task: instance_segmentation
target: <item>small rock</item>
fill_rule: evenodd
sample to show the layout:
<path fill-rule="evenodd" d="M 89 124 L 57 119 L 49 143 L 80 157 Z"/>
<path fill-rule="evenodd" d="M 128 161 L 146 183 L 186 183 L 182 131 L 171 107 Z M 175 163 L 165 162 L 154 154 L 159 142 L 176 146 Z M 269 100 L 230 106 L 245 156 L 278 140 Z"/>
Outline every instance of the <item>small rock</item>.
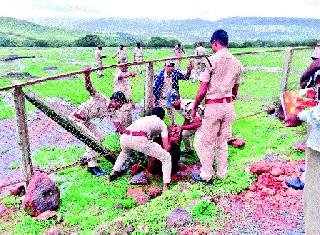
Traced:
<path fill-rule="evenodd" d="M 61 235 L 62 234 L 58 228 L 52 228 L 45 233 L 47 235 Z"/>
<path fill-rule="evenodd" d="M 14 196 L 21 196 L 25 194 L 25 188 L 24 184 L 20 184 L 18 185 L 17 185 L 10 189 L 11 194 Z"/>
<path fill-rule="evenodd" d="M 177 208 L 173 211 L 170 214 L 167 218 L 167 228 L 170 229 L 174 227 L 175 228 L 183 227 L 192 223 L 193 219 L 193 218 L 189 212 L 184 208 L 178 207 L 180 208 Z"/>
<path fill-rule="evenodd" d="M 232 142 L 232 146 L 236 148 L 239 148 L 244 146 L 246 142 L 246 140 L 242 139 L 236 139 L 236 140 Z"/>
<path fill-rule="evenodd" d="M 125 228 L 125 232 L 128 234 L 130 234 L 134 232 L 134 226 L 131 225 Z"/>
<path fill-rule="evenodd" d="M 275 176 L 279 176 L 283 174 L 284 174 L 284 170 L 282 168 L 276 167 L 274 168 L 270 171 L 271 176 L 272 175 Z"/>
<path fill-rule="evenodd" d="M 47 174 L 36 172 L 32 177 L 28 186 L 26 190 L 26 194 L 22 202 L 23 208 L 32 216 L 37 216 L 44 212 L 49 211 L 53 211 L 57 210 L 59 206 L 60 196 L 60 192 L 58 188 L 53 181 L 49 178 Z"/>
<path fill-rule="evenodd" d="M 280 138 L 284 139 L 288 138 L 288 135 L 286 134 L 280 134 Z"/>
<path fill-rule="evenodd" d="M 145 194 L 142 188 L 143 187 L 130 187 L 132 188 L 128 188 L 127 193 L 128 197 L 130 197 L 134 199 L 138 205 L 142 205 L 147 203 L 149 200 L 148 195 Z"/>
<path fill-rule="evenodd" d="M 123 205 L 121 203 L 117 202 L 116 202 L 114 206 L 116 209 L 122 209 L 123 207 Z"/>
<path fill-rule="evenodd" d="M 188 190 L 189 188 L 188 184 L 184 183 L 181 183 L 180 188 L 181 191 Z"/>
<path fill-rule="evenodd" d="M 255 174 L 261 175 L 260 174 L 269 172 L 271 169 L 271 167 L 264 162 L 260 162 L 253 164 L 250 168 L 250 173 Z"/>
<path fill-rule="evenodd" d="M 148 190 L 147 194 L 152 198 L 154 198 L 161 195 L 162 191 L 160 187 L 156 186 L 154 186 Z"/>
<path fill-rule="evenodd" d="M 144 185 L 148 183 L 147 177 L 146 176 L 144 172 L 142 172 L 138 174 L 133 176 L 130 181 L 130 184 L 142 184 Z"/>
<path fill-rule="evenodd" d="M 58 212 L 54 211 L 47 211 L 45 212 L 44 212 L 37 216 L 36 219 L 37 220 L 45 221 L 57 215 L 55 214 Z"/>

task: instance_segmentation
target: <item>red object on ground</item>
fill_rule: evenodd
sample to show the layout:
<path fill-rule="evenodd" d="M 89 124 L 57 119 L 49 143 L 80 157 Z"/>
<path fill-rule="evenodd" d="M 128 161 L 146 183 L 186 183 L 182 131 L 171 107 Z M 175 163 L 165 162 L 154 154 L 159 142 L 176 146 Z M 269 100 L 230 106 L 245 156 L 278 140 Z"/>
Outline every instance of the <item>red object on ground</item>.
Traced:
<path fill-rule="evenodd" d="M 44 212 L 37 216 L 36 219 L 37 220 L 45 221 L 55 216 L 57 212 L 55 211 L 47 211 L 45 212 Z"/>
<path fill-rule="evenodd" d="M 296 143 L 294 143 L 292 147 L 294 149 L 304 152 L 306 151 L 306 145 L 302 143 L 298 142 Z"/>
<path fill-rule="evenodd" d="M 232 146 L 236 148 L 239 148 L 244 146 L 246 142 L 246 140 L 244 139 L 239 139 L 237 138 L 236 140 L 232 142 Z"/>
<path fill-rule="evenodd" d="M 10 189 L 11 194 L 14 196 L 21 196 L 25 194 L 25 185 L 23 184 L 18 184 L 20 185 L 15 185 L 14 187 Z"/>
<path fill-rule="evenodd" d="M 131 175 L 133 176 L 137 174 L 138 173 L 142 172 L 143 170 L 142 166 L 138 163 L 136 164 L 134 164 L 131 168 Z"/>
<path fill-rule="evenodd" d="M 43 173 L 38 173 L 38 172 L 33 175 L 27 188 L 25 197 L 22 203 L 24 209 L 32 216 L 37 216 L 46 211 L 52 211 L 57 210 L 59 206 L 60 196 L 60 192 L 58 188 L 53 181 L 49 178 L 47 174 Z"/>

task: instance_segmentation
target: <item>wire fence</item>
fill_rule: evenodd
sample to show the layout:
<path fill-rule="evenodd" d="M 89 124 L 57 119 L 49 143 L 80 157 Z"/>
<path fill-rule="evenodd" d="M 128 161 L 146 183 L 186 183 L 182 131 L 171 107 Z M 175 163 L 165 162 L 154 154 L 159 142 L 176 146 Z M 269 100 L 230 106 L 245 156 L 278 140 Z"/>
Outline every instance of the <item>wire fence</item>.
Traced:
<path fill-rule="evenodd" d="M 87 153 L 85 145 L 91 145 L 96 138 L 95 134 L 85 132 L 84 136 L 79 136 L 73 126 L 74 122 L 70 115 L 85 102 L 91 98 L 86 88 L 84 80 L 84 70 L 29 81 L 0 88 L 0 114 L 16 113 L 16 118 L 0 120 L 1 165 L 0 189 L 8 185 L 14 184 L 18 181 L 29 181 L 33 169 L 41 169 L 47 172 L 52 172 L 81 164 L 80 158 Z M 278 101 L 283 81 L 287 79 L 285 73 L 287 50 L 278 49 L 273 51 L 247 52 L 234 52 L 235 56 L 240 60 L 245 69 L 241 81 L 238 99 L 234 104 L 238 119 L 244 118 L 256 113 Z M 132 102 L 127 109 L 118 111 L 115 116 L 123 122 L 129 119 L 133 120 L 150 113 L 153 105 L 153 85 L 154 79 L 163 69 L 166 61 L 174 61 L 177 69 L 183 74 L 187 74 L 187 68 L 190 63 L 194 65 L 191 75 L 188 79 L 179 81 L 181 99 L 193 99 L 199 87 L 199 76 L 201 68 L 201 57 L 187 56 L 177 60 L 173 58 L 168 58 L 128 64 L 128 74 L 133 75 L 128 79 L 131 90 L 130 98 Z M 105 139 L 101 138 L 97 142 L 103 143 L 104 148 L 99 145 L 94 146 L 95 151 L 109 158 L 119 150 L 119 136 L 113 123 L 109 118 L 94 118 L 91 123 Z M 103 66 L 103 78 L 98 76 L 99 68 L 91 68 L 90 77 L 94 88 L 103 96 L 110 97 L 112 93 L 118 89 L 115 85 L 119 72 L 119 65 Z M 287 88 L 296 90 L 300 74 L 309 62 L 310 54 L 310 48 L 295 49 L 289 65 L 288 81 Z M 49 108 L 45 113 L 39 109 L 40 105 Z M 181 123 L 183 118 L 176 114 L 176 122 Z M 94 108 L 93 102 L 88 107 L 88 112 Z M 29 97 L 33 97 L 36 101 L 30 103 Z M 35 103 L 41 104 L 35 108 Z M 26 97 L 29 101 L 24 104 Z M 84 127 L 80 125 L 80 131 Z"/>

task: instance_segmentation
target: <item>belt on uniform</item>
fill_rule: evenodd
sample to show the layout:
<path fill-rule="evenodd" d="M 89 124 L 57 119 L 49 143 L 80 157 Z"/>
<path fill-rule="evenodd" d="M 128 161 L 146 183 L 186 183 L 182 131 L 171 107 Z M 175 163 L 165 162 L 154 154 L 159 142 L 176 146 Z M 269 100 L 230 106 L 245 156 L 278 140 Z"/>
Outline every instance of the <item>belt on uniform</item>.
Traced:
<path fill-rule="evenodd" d="M 127 135 L 137 136 L 141 136 L 148 137 L 148 134 L 146 132 L 138 131 L 134 131 L 124 130 L 124 132 L 123 133 Z"/>
<path fill-rule="evenodd" d="M 207 99 L 205 100 L 205 104 L 221 103 L 231 103 L 232 101 L 232 97 L 224 97 L 226 98 L 216 99 Z"/>
<path fill-rule="evenodd" d="M 79 120 L 86 121 L 86 119 L 81 116 L 80 115 L 76 113 L 76 114 L 73 115 L 73 117 Z"/>

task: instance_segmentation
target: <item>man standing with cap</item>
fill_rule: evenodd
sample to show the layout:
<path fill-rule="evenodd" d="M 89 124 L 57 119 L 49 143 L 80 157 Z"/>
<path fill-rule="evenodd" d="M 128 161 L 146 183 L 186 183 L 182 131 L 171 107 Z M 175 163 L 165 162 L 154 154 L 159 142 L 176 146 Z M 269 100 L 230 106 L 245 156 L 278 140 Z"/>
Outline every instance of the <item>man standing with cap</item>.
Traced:
<path fill-rule="evenodd" d="M 124 47 L 125 46 L 121 44 L 118 49 L 114 57 L 112 58 L 116 58 L 117 57 L 118 64 L 122 63 L 126 63 L 128 62 L 127 53 Z"/>
<path fill-rule="evenodd" d="M 184 75 L 180 70 L 174 68 L 174 62 L 170 61 L 166 61 L 165 64 L 164 69 L 162 70 L 155 76 L 153 90 L 154 106 L 157 107 L 162 107 L 162 108 L 166 107 L 167 97 L 168 92 L 172 89 L 175 89 L 178 93 L 179 95 L 179 80 L 188 80 L 190 77 L 191 71 L 193 67 L 192 64 L 189 64 L 186 75 L 185 73 Z M 172 123 L 174 123 L 174 114 L 172 109 L 171 108 L 167 110 L 169 114 Z"/>
<path fill-rule="evenodd" d="M 175 47 L 173 53 L 176 58 L 177 56 L 176 64 L 176 68 L 178 69 L 180 68 L 181 60 L 182 60 L 181 58 L 182 56 L 185 52 L 181 44 L 182 43 L 178 43 Z"/>
<path fill-rule="evenodd" d="M 131 150 L 135 150 L 143 153 L 147 156 L 152 156 L 161 161 L 162 162 L 163 182 L 163 190 L 166 191 L 171 180 L 171 171 L 172 169 L 171 156 L 169 152 L 170 148 L 169 140 L 168 135 L 168 130 L 166 125 L 163 120 L 165 113 L 163 109 L 159 107 L 153 109 L 152 116 L 146 116 L 141 118 L 137 120 L 125 130 L 123 134 L 120 138 L 120 144 L 122 150 L 116 161 L 112 171 L 109 177 L 109 181 L 112 181 L 119 177 L 120 175 L 121 168 L 125 161 L 128 157 Z M 152 140 L 152 136 L 159 135 L 160 133 L 162 140 L 162 146 Z"/>
<path fill-rule="evenodd" d="M 97 50 L 95 52 L 96 60 L 99 68 L 98 73 L 98 78 L 100 78 L 104 75 L 102 75 L 102 70 L 101 68 L 103 67 L 102 60 L 103 58 L 107 58 L 105 57 L 107 56 L 103 55 L 102 50 L 102 46 L 99 45 Z"/>
<path fill-rule="evenodd" d="M 172 89 L 168 94 L 167 101 L 167 107 L 169 108 L 173 108 L 178 111 L 183 118 L 184 118 L 184 122 L 180 127 L 180 129 L 182 133 L 182 139 L 184 143 L 185 147 L 185 150 L 181 151 L 181 154 L 192 154 L 193 152 L 190 141 L 191 136 L 195 134 L 195 133 L 199 131 L 199 127 L 201 126 L 204 109 L 200 106 L 198 106 L 195 119 L 191 117 L 191 113 L 194 106 L 194 100 L 188 99 L 180 99 L 180 97 L 176 90 Z"/>
<path fill-rule="evenodd" d="M 190 116 L 195 119 L 197 109 L 202 100 L 205 98 L 205 109 L 198 143 L 196 150 L 201 162 L 201 171 L 200 175 L 196 174 L 191 174 L 195 181 L 200 182 L 212 183 L 211 179 L 214 175 L 213 166 L 214 156 L 213 152 L 215 146 L 217 149 L 217 169 L 216 176 L 220 178 L 227 178 L 227 163 L 228 149 L 227 140 L 231 132 L 232 124 L 235 117 L 234 110 L 232 102 L 237 95 L 240 81 L 240 75 L 243 70 L 241 63 L 228 50 L 228 35 L 226 31 L 219 29 L 213 33 L 210 41 L 212 50 L 216 53 L 208 58 L 200 75 L 200 87 L 197 93 L 194 106 Z"/>
<path fill-rule="evenodd" d="M 120 91 L 116 92 L 111 96 L 110 100 L 106 97 L 100 93 L 95 90 L 92 85 L 90 78 L 90 68 L 85 71 L 85 86 L 87 90 L 90 94 L 91 98 L 82 104 L 74 111 L 70 114 L 69 118 L 76 122 L 76 124 L 85 129 L 89 131 L 87 132 L 100 143 L 103 141 L 104 137 L 103 133 L 91 122 L 92 119 L 97 118 L 104 118 L 106 117 L 112 120 L 117 129 L 122 129 L 120 126 L 120 122 L 116 120 L 116 110 L 120 109 L 127 101 L 124 94 Z M 88 170 L 92 175 L 100 176 L 106 174 L 106 172 L 99 168 L 96 160 L 92 160 L 88 162 Z M 90 148 L 91 147 L 86 146 L 86 151 L 83 158 L 90 159 L 95 157 L 95 151 Z"/>
<path fill-rule="evenodd" d="M 316 86 L 320 86 L 320 44 L 318 44 L 315 48 L 311 57 L 313 61 L 312 62 L 307 69 L 303 74 L 300 79 L 300 85 L 302 89 Z"/>
<path fill-rule="evenodd" d="M 143 51 L 141 47 L 141 43 L 139 41 L 136 45 L 136 49 L 135 47 L 133 55 L 134 57 L 134 62 L 143 62 Z M 142 65 L 136 65 L 136 73 L 140 73 L 141 72 L 141 68 L 139 67 Z"/>

